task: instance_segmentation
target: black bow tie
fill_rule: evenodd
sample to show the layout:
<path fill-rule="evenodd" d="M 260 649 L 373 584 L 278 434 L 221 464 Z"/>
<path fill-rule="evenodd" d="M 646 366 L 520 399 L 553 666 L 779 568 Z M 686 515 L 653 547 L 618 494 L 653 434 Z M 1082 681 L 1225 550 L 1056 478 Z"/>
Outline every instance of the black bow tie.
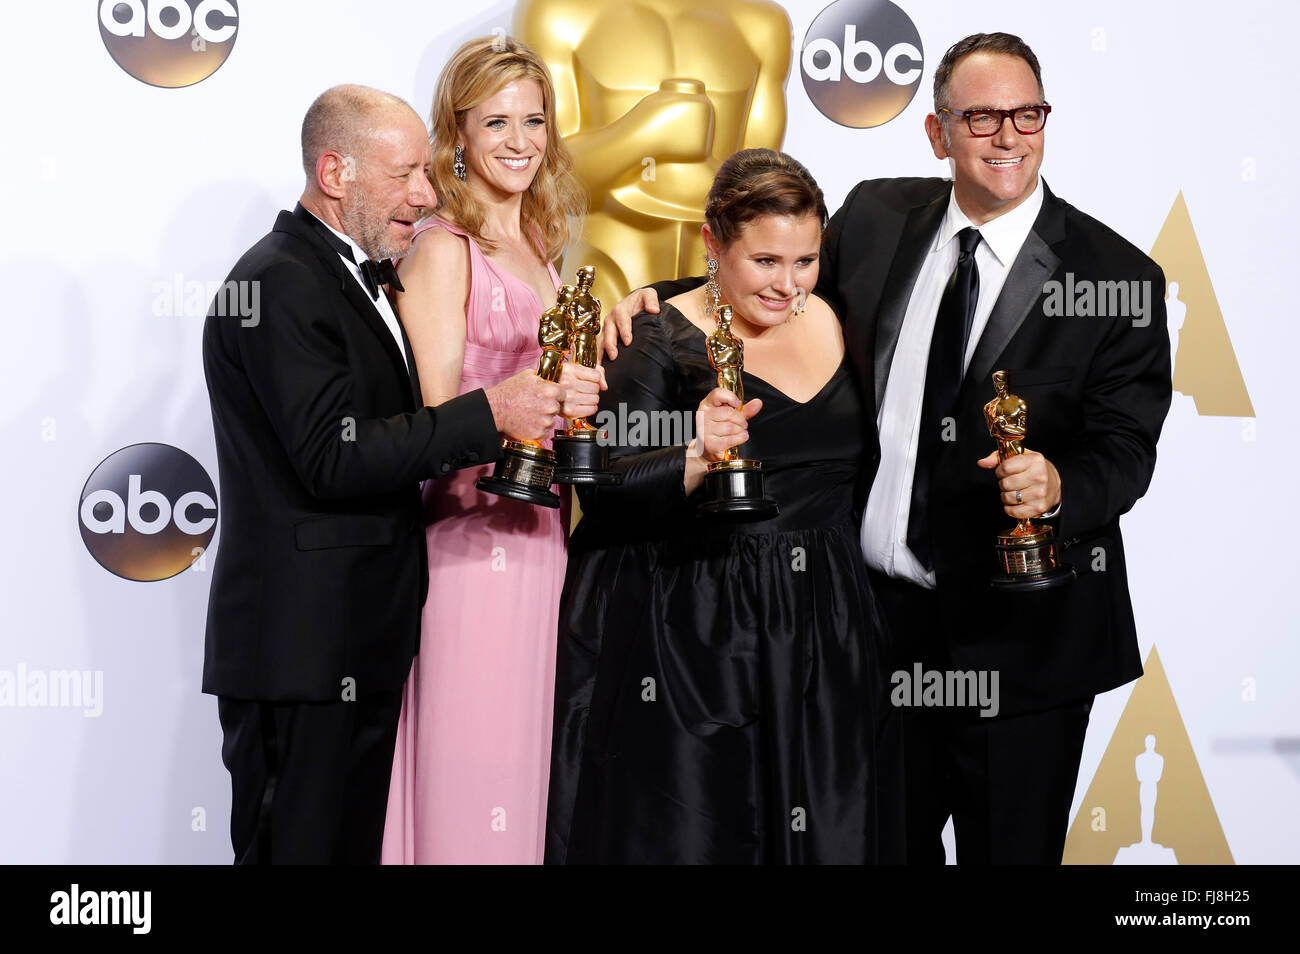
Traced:
<path fill-rule="evenodd" d="M 358 266 L 363 283 L 373 299 L 378 301 L 380 285 L 390 285 L 399 292 L 404 291 L 391 258 L 376 262 L 368 260 L 360 262 Z M 313 226 L 324 241 L 337 253 L 348 261 L 354 261 L 354 252 L 352 246 L 341 238 L 312 213 L 308 212 L 300 203 L 296 206 L 293 214 Z"/>
<path fill-rule="evenodd" d="M 389 285 L 397 291 L 403 292 L 404 288 L 399 280 L 397 271 L 391 259 L 385 259 L 378 262 L 370 260 L 362 261 L 359 265 L 361 277 L 373 300 L 377 300 L 379 296 L 379 285 Z"/>

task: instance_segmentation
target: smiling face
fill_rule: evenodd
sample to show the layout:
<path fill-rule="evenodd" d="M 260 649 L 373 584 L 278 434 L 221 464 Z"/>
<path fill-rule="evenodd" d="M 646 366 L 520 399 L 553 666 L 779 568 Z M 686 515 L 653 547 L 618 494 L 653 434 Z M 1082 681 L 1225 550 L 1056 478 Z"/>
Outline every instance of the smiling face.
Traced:
<path fill-rule="evenodd" d="M 383 120 L 377 119 L 362 155 L 343 179 L 344 194 L 341 198 L 339 217 L 343 230 L 373 259 L 400 258 L 409 251 L 416 222 L 436 207 L 436 197 L 427 177 L 431 152 L 424 124 L 408 109 Z"/>
<path fill-rule="evenodd" d="M 759 329 L 781 324 L 789 318 L 793 310 L 817 284 L 822 226 L 817 216 L 767 215 L 755 219 L 744 225 L 732 243 L 723 249 L 707 224 L 701 230 L 710 256 L 718 261 L 718 279 L 724 303 L 732 305 L 735 318 Z"/>
<path fill-rule="evenodd" d="M 534 180 L 546 151 L 547 134 L 541 86 L 535 80 L 525 79 L 508 84 L 489 99 L 468 111 L 457 143 L 463 147 L 467 174 L 466 181 L 486 198 L 499 200 L 525 192 Z"/>
<path fill-rule="evenodd" d="M 982 138 L 972 136 L 964 120 L 945 114 L 927 116 L 926 127 L 936 158 L 953 160 L 955 195 L 961 210 L 978 226 L 1016 207 L 1030 195 L 1036 186 L 1043 154 L 1045 129 L 1030 135 L 1018 133 L 1008 118 L 997 134 Z M 947 88 L 949 107 L 962 111 L 982 107 L 1008 109 L 1042 103 L 1042 93 L 1029 65 L 1018 56 L 980 52 L 967 55 L 956 64 Z"/>

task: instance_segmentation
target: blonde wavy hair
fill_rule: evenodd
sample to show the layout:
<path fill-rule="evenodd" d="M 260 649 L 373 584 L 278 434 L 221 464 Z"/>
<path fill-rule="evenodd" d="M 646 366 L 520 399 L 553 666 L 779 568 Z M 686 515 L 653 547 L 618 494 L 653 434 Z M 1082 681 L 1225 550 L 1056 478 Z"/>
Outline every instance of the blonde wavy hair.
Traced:
<path fill-rule="evenodd" d="M 541 88 L 548 143 L 536 176 L 522 198 L 521 219 L 526 234 L 540 234 L 547 261 L 557 261 L 577 230 L 587 204 L 586 191 L 572 172 L 572 158 L 559 132 L 555 112 L 555 90 L 546 63 L 532 50 L 512 37 L 497 35 L 467 41 L 449 60 L 439 78 L 430 114 L 432 162 L 429 178 L 439 200 L 437 212 L 467 232 L 484 249 L 492 251 L 497 245 L 483 236 L 484 208 L 468 186 L 452 173 L 456 140 L 470 110 L 486 101 L 510 83 L 528 79 L 535 80 Z"/>

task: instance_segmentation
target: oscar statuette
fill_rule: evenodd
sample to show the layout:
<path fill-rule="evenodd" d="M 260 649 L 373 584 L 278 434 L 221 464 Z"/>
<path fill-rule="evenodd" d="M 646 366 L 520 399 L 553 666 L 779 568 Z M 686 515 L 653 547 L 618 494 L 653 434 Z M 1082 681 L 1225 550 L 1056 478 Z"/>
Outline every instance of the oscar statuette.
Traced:
<path fill-rule="evenodd" d="M 1070 582 L 1075 578 L 1075 569 L 1059 562 L 1056 550 L 1055 534 L 1051 527 L 1036 523 L 1031 519 L 1021 519 L 1013 528 L 996 536 L 996 552 L 999 571 L 990 580 L 996 589 L 1007 591 L 1021 591 L 1051 588 Z M 1022 443 L 1026 436 L 1028 409 L 1024 400 L 1009 392 L 1007 371 L 997 371 L 992 375 L 997 397 L 984 406 L 984 412 L 990 435 L 996 439 L 1000 461 L 1024 453 Z"/>
<path fill-rule="evenodd" d="M 709 463 L 704 480 L 705 500 L 698 508 L 700 514 L 737 522 L 757 521 L 772 518 L 780 512 L 776 502 L 764 497 L 762 465 L 760 461 L 740 458 L 737 448 L 733 447 L 726 450 L 724 460 Z M 731 305 L 720 305 L 715 312 L 716 330 L 707 337 L 708 360 L 716 372 L 718 386 L 731 391 L 744 403 L 743 378 L 743 341 L 731 331 L 732 309 Z"/>
<path fill-rule="evenodd" d="M 609 485 L 621 483 L 621 476 L 608 471 L 608 447 L 600 431 L 583 418 L 571 419 L 568 429 L 557 430 L 553 438 L 556 460 L 554 479 L 559 484 Z M 596 271 L 595 266 L 587 265 L 577 269 L 577 287 L 566 308 L 567 326 L 572 361 L 585 368 L 597 367 L 601 319 L 601 304 L 591 293 Z"/>
<path fill-rule="evenodd" d="M 492 476 L 479 478 L 474 486 L 479 490 L 550 508 L 559 508 L 561 499 L 550 488 L 554 482 L 555 452 L 534 441 L 522 441 L 507 437 L 502 442 L 504 456 L 496 465 Z M 538 338 L 542 350 L 537 369 L 538 376 L 549 382 L 558 382 L 570 342 L 568 310 L 578 290 L 570 285 L 562 285 L 557 291 L 557 303 L 540 315 Z"/>

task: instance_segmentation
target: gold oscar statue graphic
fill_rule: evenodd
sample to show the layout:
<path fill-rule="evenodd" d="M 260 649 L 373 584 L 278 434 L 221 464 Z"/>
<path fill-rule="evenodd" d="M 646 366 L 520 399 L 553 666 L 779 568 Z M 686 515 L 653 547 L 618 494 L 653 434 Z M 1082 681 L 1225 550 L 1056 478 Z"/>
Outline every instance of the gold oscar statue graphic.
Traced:
<path fill-rule="evenodd" d="M 1090 781 L 1067 836 L 1062 863 L 1069 865 L 1151 864 L 1232 865 L 1234 859 L 1160 655 L 1153 645 Z M 1256 751 L 1250 748 L 1238 748 L 1238 753 Z M 1271 741 L 1261 743 L 1271 752 Z"/>
<path fill-rule="evenodd" d="M 519 440 L 507 437 L 503 441 L 504 457 L 495 465 L 493 476 L 480 478 L 474 484 L 479 490 L 551 508 L 559 508 L 561 498 L 549 489 L 553 483 L 556 460 L 555 452 L 535 441 Z M 557 303 L 542 313 L 539 322 L 538 341 L 542 348 L 537 370 L 538 376 L 550 382 L 558 382 L 570 344 L 570 320 L 568 312 L 578 291 L 573 285 L 562 285 L 557 291 Z"/>
<path fill-rule="evenodd" d="M 1198 415 L 1254 418 L 1253 407 L 1184 197 L 1180 191 L 1151 250 L 1151 256 L 1163 269 L 1169 284 L 1167 307 L 1170 337 L 1173 348 L 1173 389 L 1193 399 Z"/>
<path fill-rule="evenodd" d="M 547 61 L 555 86 L 558 127 L 573 156 L 575 172 L 588 190 L 589 202 L 582 238 L 568 249 L 566 270 L 577 262 L 597 264 L 601 273 L 594 294 L 606 301 L 620 301 L 631 289 L 656 280 L 692 274 L 706 255 L 700 234 L 704 202 L 720 163 L 740 148 L 781 148 L 786 120 L 784 85 L 790 66 L 792 26 L 784 8 L 770 0 L 520 0 L 515 4 L 514 34 Z"/>
<path fill-rule="evenodd" d="M 779 509 L 775 502 L 764 497 L 762 465 L 760 461 L 740 458 L 737 447 L 727 449 L 723 460 L 710 463 L 705 474 L 705 500 L 698 509 L 701 514 L 738 522 L 764 520 L 778 515 Z M 730 305 L 721 305 L 715 312 L 716 329 L 707 337 L 707 353 L 711 365 L 717 373 L 717 386 L 732 391 L 744 403 L 743 376 L 743 341 L 731 331 L 732 309 Z"/>
<path fill-rule="evenodd" d="M 608 447 L 603 441 L 602 434 L 584 418 L 571 419 L 569 428 L 556 431 L 552 441 L 556 456 L 555 482 L 561 484 L 591 484 L 604 485 L 621 483 L 621 476 L 608 471 Z M 601 322 L 601 303 L 591 292 L 597 269 L 589 265 L 578 268 L 576 289 L 567 302 L 565 310 L 568 339 L 574 363 L 587 368 L 594 368 L 598 365 Z"/>
<path fill-rule="evenodd" d="M 1117 865 L 1154 865 L 1178 864 L 1176 854 L 1172 848 L 1158 844 L 1152 841 L 1159 782 L 1162 778 L 1165 758 L 1155 750 L 1156 736 L 1148 733 L 1144 741 L 1144 751 L 1134 759 L 1134 771 L 1139 783 L 1138 787 L 1141 839 L 1137 842 L 1120 848 L 1113 863 Z"/>
<path fill-rule="evenodd" d="M 1050 527 L 1022 519 L 1011 530 L 997 535 L 997 558 L 1000 572 L 994 575 L 991 582 L 995 588 L 1011 591 L 1035 590 L 1053 587 L 1067 583 L 1075 578 L 1074 568 L 1058 563 L 1054 532 Z M 1000 461 L 1024 453 L 1022 444 L 1027 432 L 1028 407 L 1022 399 L 1009 392 L 1007 371 L 995 371 L 992 377 L 997 396 L 983 408 L 990 435 L 995 438 Z"/>

